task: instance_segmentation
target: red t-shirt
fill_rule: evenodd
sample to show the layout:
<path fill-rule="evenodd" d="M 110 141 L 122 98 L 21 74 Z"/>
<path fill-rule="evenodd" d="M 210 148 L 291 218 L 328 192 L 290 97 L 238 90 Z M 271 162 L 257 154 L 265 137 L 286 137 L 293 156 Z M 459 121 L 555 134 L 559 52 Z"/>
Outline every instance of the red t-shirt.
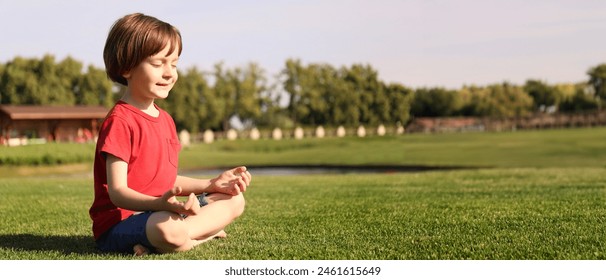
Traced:
<path fill-rule="evenodd" d="M 109 153 L 128 163 L 127 183 L 128 187 L 141 193 L 158 197 L 174 186 L 177 174 L 178 156 L 181 146 L 177 137 L 175 124 L 171 116 L 156 106 L 160 113 L 158 117 L 153 117 L 120 100 L 110 112 L 101 126 L 95 154 L 94 167 L 94 200 L 89 212 L 93 222 L 93 233 L 95 239 L 99 238 L 102 234 L 116 224 L 134 213 L 133 211 L 117 207 L 111 202 L 108 192 L 106 166 L 106 157 L 102 154 Z"/>

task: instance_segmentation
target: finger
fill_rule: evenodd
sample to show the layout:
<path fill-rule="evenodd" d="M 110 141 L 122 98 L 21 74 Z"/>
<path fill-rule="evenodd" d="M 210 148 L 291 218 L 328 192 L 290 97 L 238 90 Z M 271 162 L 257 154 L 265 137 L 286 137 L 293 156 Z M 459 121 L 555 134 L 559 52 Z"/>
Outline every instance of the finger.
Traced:
<path fill-rule="evenodd" d="M 176 196 L 177 195 L 178 195 L 182 192 L 182 188 L 180 186 L 176 186 L 171 189 L 171 193 Z"/>
<path fill-rule="evenodd" d="M 244 192 L 246 188 L 247 184 L 244 179 L 245 178 L 240 177 L 238 180 L 238 187 L 240 188 L 238 188 L 240 192 Z"/>
<path fill-rule="evenodd" d="M 224 171 L 221 175 L 221 177 L 226 178 L 232 178 L 239 175 L 239 168 L 241 167 L 237 167 Z"/>
<path fill-rule="evenodd" d="M 246 172 L 247 168 L 244 166 L 240 166 L 233 169 L 234 170 L 233 174 L 236 175 L 240 175 L 245 172 Z"/>
<path fill-rule="evenodd" d="M 168 200 L 182 192 L 180 187 L 174 187 L 164 193 L 163 198 L 164 196 L 164 199 Z"/>
<path fill-rule="evenodd" d="M 192 213 L 196 214 L 199 212 L 200 208 L 200 202 L 197 197 L 194 193 L 191 193 L 190 196 L 191 201 L 192 199 L 192 204 L 190 210 Z"/>
<path fill-rule="evenodd" d="M 247 171 L 243 173 L 243 177 L 245 178 L 245 183 L 246 181 L 247 185 L 249 185 L 252 179 L 252 178 L 251 174 Z"/>
<path fill-rule="evenodd" d="M 235 185 L 234 183 L 234 192 L 233 190 L 234 195 L 239 195 L 241 193 L 240 188 L 240 187 L 237 182 Z"/>
<path fill-rule="evenodd" d="M 237 194 L 237 191 L 238 193 L 240 187 L 238 186 L 239 182 L 238 179 L 234 179 L 229 182 L 228 187 L 226 190 L 228 194 L 233 195 Z"/>
<path fill-rule="evenodd" d="M 246 171 L 243 172 L 239 174 L 239 178 L 243 179 L 245 183 L 249 180 L 248 176 Z"/>
<path fill-rule="evenodd" d="M 240 167 L 237 167 L 233 168 L 227 171 L 226 173 L 230 174 L 231 175 L 237 175 L 238 173 L 238 171 Z"/>
<path fill-rule="evenodd" d="M 190 193 L 188 199 L 184 205 L 185 210 L 187 210 L 191 209 L 193 205 L 196 198 L 194 194 L 195 193 Z"/>

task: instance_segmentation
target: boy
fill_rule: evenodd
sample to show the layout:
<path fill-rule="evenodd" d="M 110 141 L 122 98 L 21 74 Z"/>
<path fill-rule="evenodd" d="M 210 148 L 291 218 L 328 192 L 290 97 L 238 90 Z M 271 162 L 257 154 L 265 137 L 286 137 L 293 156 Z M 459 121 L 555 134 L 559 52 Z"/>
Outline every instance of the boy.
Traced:
<path fill-rule="evenodd" d="M 146 15 L 136 13 L 125 16 L 114 23 L 108 35 L 103 54 L 107 73 L 110 79 L 127 87 L 126 92 L 108 114 L 101 127 L 95 153 L 94 170 L 94 200 L 89 212 L 93 222 L 93 234 L 99 249 L 108 252 L 132 252 L 136 255 L 143 255 L 150 252 L 167 253 L 188 250 L 212 238 L 227 236 L 223 229 L 243 212 L 245 202 L 242 194 L 250 184 L 251 176 L 244 165 L 224 172 L 214 179 L 195 179 L 177 175 L 178 153 L 181 147 L 178 140 L 173 119 L 153 102 L 158 98 L 166 98 L 177 80 L 176 65 L 182 50 L 181 33 L 174 27 L 167 23 Z M 176 196 L 188 196 L 186 201 L 177 200 Z"/>

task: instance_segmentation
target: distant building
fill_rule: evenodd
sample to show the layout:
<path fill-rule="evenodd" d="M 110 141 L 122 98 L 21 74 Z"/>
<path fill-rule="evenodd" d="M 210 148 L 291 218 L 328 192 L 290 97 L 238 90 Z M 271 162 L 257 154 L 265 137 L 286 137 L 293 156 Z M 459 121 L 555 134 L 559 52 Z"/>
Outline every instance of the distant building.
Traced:
<path fill-rule="evenodd" d="M 107 108 L 100 106 L 28 106 L 2 105 L 0 108 L 0 144 L 5 145 L 18 145 L 39 142 L 82 142 L 95 141 L 97 136 L 98 127 L 109 111 Z"/>

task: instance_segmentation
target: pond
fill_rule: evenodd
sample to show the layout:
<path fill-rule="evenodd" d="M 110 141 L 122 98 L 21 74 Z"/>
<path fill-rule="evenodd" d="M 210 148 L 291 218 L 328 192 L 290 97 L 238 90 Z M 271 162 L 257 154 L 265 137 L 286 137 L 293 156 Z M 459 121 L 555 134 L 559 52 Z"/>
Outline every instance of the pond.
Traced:
<path fill-rule="evenodd" d="M 387 174 L 391 173 L 414 172 L 437 171 L 464 169 L 470 169 L 469 167 L 451 166 L 378 166 L 343 166 L 321 165 L 286 165 L 284 166 L 251 166 L 247 167 L 250 173 L 254 175 L 273 175 L 277 176 L 286 175 L 326 174 L 344 174 L 367 173 L 383 173 Z M 186 176 L 216 176 L 229 168 L 208 168 L 210 169 L 182 170 L 178 174 Z"/>

